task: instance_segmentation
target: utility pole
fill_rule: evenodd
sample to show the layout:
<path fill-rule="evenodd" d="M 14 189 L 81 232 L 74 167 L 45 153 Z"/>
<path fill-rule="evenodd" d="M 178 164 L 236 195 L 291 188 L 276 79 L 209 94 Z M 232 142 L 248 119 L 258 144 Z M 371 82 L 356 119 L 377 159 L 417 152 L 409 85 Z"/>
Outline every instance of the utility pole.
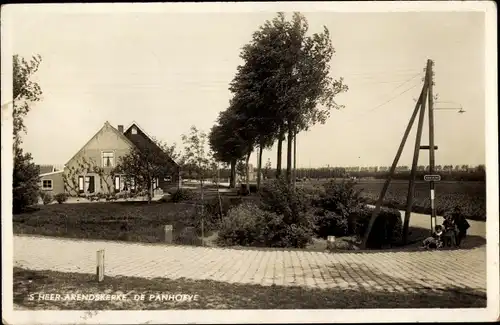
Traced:
<path fill-rule="evenodd" d="M 420 148 L 421 136 L 425 111 L 425 105 L 429 81 L 429 69 L 427 68 L 423 86 L 411 117 L 402 139 L 386 180 L 384 184 L 364 235 L 362 247 L 366 249 L 367 242 L 380 210 L 382 203 L 391 181 L 395 173 L 397 165 L 408 137 L 418 113 L 419 113 L 419 120 L 413 159 L 407 199 L 407 204 L 403 232 L 403 240 L 406 244 L 407 238 L 412 204 L 414 193 L 415 178 L 419 152 Z M 433 142 L 431 147 L 434 148 Z"/>
<path fill-rule="evenodd" d="M 373 212 L 366 231 L 363 242 L 363 247 L 366 248 L 366 244 L 374 224 L 378 215 L 386 193 L 393 177 L 398 163 L 408 137 L 415 120 L 420 108 L 423 99 L 425 88 L 424 86 L 417 102 L 400 144 L 398 150 L 394 159 L 387 178 L 380 194 L 375 208 Z"/>
<path fill-rule="evenodd" d="M 416 139 L 414 149 L 414 153 L 410 175 L 407 198 L 407 202 L 404 221 L 403 230 L 403 244 L 407 243 L 409 229 L 409 225 L 414 195 L 416 174 L 420 149 L 421 139 L 425 113 L 426 103 L 426 98 L 428 90 L 429 79 L 429 71 L 430 70 L 426 69 L 426 75 L 424 83 L 424 92 L 421 105 L 418 124 L 417 131 Z"/>
<path fill-rule="evenodd" d="M 429 122 L 429 174 L 433 175 L 435 168 L 435 156 L 434 133 L 434 101 L 433 94 L 434 76 L 433 67 L 434 63 L 432 60 L 428 60 L 427 65 L 428 74 L 429 78 L 428 82 L 429 92 L 428 96 L 429 106 L 428 118 Z M 435 185 L 433 179 L 430 182 L 430 191 L 431 213 L 431 234 L 436 224 L 436 219 L 435 196 Z"/>

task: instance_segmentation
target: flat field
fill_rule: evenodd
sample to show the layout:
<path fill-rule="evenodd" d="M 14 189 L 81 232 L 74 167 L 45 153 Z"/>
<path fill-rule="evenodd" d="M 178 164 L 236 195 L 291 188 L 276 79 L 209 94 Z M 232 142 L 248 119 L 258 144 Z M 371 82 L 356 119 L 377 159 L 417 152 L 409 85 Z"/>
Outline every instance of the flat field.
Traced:
<path fill-rule="evenodd" d="M 485 182 L 457 181 L 444 181 L 435 183 L 435 202 L 438 215 L 441 215 L 446 211 L 458 206 L 468 219 L 482 221 L 486 220 L 486 186 Z M 383 205 L 404 210 L 406 206 L 406 201 L 408 190 L 408 181 L 394 180 L 393 179 L 385 196 Z M 412 212 L 427 214 L 431 213 L 429 183 L 424 181 L 416 181 L 414 200 L 412 208 Z M 374 179 L 366 180 L 362 179 L 357 181 L 356 188 L 362 190 L 361 195 L 364 200 L 368 203 L 375 204 L 379 196 L 384 184 L 384 180 Z M 315 186 L 323 184 L 327 180 L 313 180 L 297 183 L 303 186 Z"/>

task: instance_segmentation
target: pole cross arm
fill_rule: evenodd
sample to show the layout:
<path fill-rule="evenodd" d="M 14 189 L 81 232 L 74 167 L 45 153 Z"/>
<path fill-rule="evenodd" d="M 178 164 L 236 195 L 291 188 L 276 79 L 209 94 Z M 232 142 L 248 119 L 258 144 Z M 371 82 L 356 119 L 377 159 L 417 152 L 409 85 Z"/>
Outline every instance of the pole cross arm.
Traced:
<path fill-rule="evenodd" d="M 422 145 L 421 147 L 420 145 L 420 150 L 430 150 L 431 148 L 431 146 L 427 145 Z M 434 150 L 438 150 L 438 146 L 434 146 Z"/>

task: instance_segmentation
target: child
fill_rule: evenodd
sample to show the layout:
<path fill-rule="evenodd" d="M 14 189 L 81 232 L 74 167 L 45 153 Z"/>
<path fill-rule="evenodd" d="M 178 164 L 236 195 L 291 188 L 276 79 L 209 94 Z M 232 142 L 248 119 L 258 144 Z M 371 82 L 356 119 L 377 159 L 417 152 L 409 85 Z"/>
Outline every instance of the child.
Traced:
<path fill-rule="evenodd" d="M 423 243 L 423 248 L 429 249 L 434 248 L 441 248 L 443 245 L 442 238 L 443 232 L 443 228 L 441 225 L 437 225 L 432 235 L 424 240 Z"/>

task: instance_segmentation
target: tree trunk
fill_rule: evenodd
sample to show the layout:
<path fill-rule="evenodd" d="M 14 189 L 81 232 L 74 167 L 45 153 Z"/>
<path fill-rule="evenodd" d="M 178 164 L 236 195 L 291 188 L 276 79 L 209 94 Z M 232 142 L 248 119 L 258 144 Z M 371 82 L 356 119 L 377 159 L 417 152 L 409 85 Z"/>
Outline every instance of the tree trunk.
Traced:
<path fill-rule="evenodd" d="M 249 161 L 251 153 L 250 151 L 247 155 L 246 160 L 246 188 L 248 193 L 250 193 L 249 175 Z"/>
<path fill-rule="evenodd" d="M 230 170 L 231 168 L 230 175 L 230 188 L 235 188 L 236 186 L 236 166 L 237 162 L 236 160 L 232 160 L 230 163 Z"/>
<path fill-rule="evenodd" d="M 260 144 L 259 149 L 258 161 L 257 172 L 257 189 L 260 189 L 261 181 L 262 160 L 263 149 L 263 146 L 264 145 Z"/>
<path fill-rule="evenodd" d="M 276 178 L 278 178 L 281 176 L 282 158 L 282 146 L 284 138 L 284 128 L 281 126 L 280 126 L 278 142 L 277 155 L 277 161 L 276 174 Z"/>
<path fill-rule="evenodd" d="M 148 182 L 147 199 L 149 204 L 150 202 L 151 204 L 152 198 L 152 188 L 153 184 L 152 183 L 152 179 L 150 178 Z"/>
<path fill-rule="evenodd" d="M 293 131 L 293 127 L 291 121 L 288 121 L 288 126 L 287 147 L 287 162 L 286 179 L 288 184 L 292 184 L 292 157 Z"/>
<path fill-rule="evenodd" d="M 202 178 L 200 178 L 200 188 L 201 194 L 200 192 L 201 208 L 201 230 L 202 242 L 202 246 L 204 246 L 204 228 L 205 214 L 204 207 L 205 209 L 204 202 L 204 185 L 203 187 L 204 182 Z"/>
<path fill-rule="evenodd" d="M 293 145 L 293 185 L 294 189 L 296 186 L 297 172 L 296 167 L 296 140 L 297 132 L 298 131 L 294 130 Z"/>
<path fill-rule="evenodd" d="M 217 173 L 216 177 L 217 188 L 217 192 L 219 207 L 220 215 L 222 219 L 222 213 L 223 213 L 222 209 L 222 205 L 220 193 L 219 188 L 220 180 L 220 176 L 219 167 L 217 164 Z"/>

